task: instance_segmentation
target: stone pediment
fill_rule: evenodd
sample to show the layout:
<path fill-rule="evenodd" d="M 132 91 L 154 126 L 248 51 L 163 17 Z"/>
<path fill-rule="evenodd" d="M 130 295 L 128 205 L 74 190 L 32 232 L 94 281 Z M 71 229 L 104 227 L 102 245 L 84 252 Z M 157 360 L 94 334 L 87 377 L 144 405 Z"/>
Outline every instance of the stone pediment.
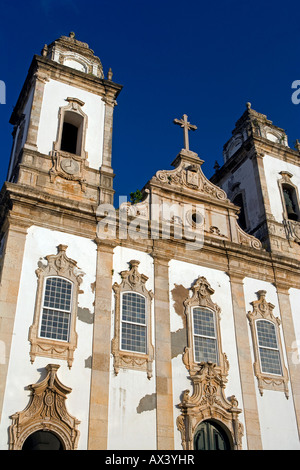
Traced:
<path fill-rule="evenodd" d="M 221 201 L 227 201 L 227 195 L 223 190 L 209 181 L 203 173 L 201 167 L 204 162 L 200 159 L 196 153 L 184 149 L 183 148 L 172 164 L 175 168 L 174 170 L 162 170 L 158 171 L 151 181 L 155 182 L 159 182 L 171 190 L 182 189 L 192 190 L 207 197 Z"/>
<path fill-rule="evenodd" d="M 120 204 L 119 215 L 124 222 L 124 217 L 129 220 L 136 218 L 143 229 L 144 236 L 153 225 L 164 231 L 169 232 L 169 227 L 173 225 L 174 231 L 188 235 L 190 232 L 200 234 L 202 238 L 218 239 L 222 241 L 230 241 L 248 248 L 263 249 L 260 241 L 242 230 L 238 223 L 238 216 L 239 208 L 230 201 L 223 190 L 209 181 L 203 173 L 201 167 L 203 162 L 196 153 L 183 148 L 172 164 L 175 168 L 171 170 L 159 170 L 145 186 L 142 191 L 144 197 L 141 202 L 133 204 L 127 202 Z"/>

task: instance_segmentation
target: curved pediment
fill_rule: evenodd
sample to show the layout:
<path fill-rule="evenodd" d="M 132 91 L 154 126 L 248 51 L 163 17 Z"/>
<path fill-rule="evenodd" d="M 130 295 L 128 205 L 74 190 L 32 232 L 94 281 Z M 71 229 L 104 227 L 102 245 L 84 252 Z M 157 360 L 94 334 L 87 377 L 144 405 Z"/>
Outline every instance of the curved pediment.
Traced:
<path fill-rule="evenodd" d="M 182 150 L 172 164 L 176 168 L 173 170 L 159 170 L 151 181 L 155 181 L 163 184 L 166 189 L 175 190 L 178 188 L 183 189 L 192 190 L 196 192 L 195 196 L 200 196 L 200 194 L 219 201 L 227 201 L 227 196 L 224 190 L 213 184 L 207 179 L 202 171 L 201 166 L 204 162 L 193 152 Z"/>

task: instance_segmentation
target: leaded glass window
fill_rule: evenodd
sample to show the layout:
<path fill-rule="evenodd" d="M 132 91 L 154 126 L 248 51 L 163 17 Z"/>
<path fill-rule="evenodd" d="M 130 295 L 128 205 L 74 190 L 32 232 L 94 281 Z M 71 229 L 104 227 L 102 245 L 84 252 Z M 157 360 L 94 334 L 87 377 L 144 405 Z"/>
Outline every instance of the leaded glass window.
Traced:
<path fill-rule="evenodd" d="M 147 337 L 146 314 L 146 300 L 144 296 L 134 292 L 126 292 L 122 294 L 121 335 L 121 349 L 141 353 L 147 353 L 147 343 L 146 339 Z"/>
<path fill-rule="evenodd" d="M 41 324 L 40 329 L 40 337 L 65 341 L 69 341 L 70 320 L 71 316 L 72 294 L 72 290 L 73 284 L 69 281 L 61 277 L 50 277 L 46 279 L 42 310 Z"/>
<path fill-rule="evenodd" d="M 262 372 L 266 373 L 270 373 L 280 375 L 282 374 L 282 370 L 281 366 L 280 355 L 277 340 L 275 328 L 274 324 L 268 321 L 264 320 L 257 320 L 256 323 L 259 350 L 261 366 Z"/>
<path fill-rule="evenodd" d="M 207 308 L 198 307 L 194 307 L 192 311 L 193 311 L 193 326 L 194 348 L 195 362 L 204 362 L 211 361 L 214 363 L 218 364 L 217 343 L 215 323 L 215 316 L 213 311 Z"/>

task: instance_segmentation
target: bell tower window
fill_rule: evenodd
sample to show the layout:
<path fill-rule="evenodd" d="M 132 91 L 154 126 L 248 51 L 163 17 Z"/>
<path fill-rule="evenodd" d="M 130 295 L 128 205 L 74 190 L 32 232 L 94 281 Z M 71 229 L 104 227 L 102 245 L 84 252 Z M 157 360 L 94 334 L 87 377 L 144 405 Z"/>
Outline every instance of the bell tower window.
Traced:
<path fill-rule="evenodd" d="M 283 219 L 289 221 L 293 221 L 300 222 L 300 210 L 298 190 L 297 186 L 292 182 L 293 175 L 286 171 L 282 171 L 278 174 L 280 174 L 282 178 L 278 182 L 282 202 L 283 210 Z"/>
<path fill-rule="evenodd" d="M 73 112 L 68 111 L 64 113 L 64 120 L 62 128 L 61 146 L 61 150 L 78 155 L 81 155 L 82 132 L 83 128 L 83 117 L 78 114 Z"/>
<path fill-rule="evenodd" d="M 293 220 L 299 220 L 298 212 L 299 212 L 296 193 L 295 194 L 295 189 L 291 186 L 287 185 L 283 185 L 282 187 L 283 191 L 284 201 L 287 217 L 288 219 Z"/>
<path fill-rule="evenodd" d="M 246 230 L 247 226 L 246 219 L 244 203 L 244 201 L 243 197 L 241 193 L 238 193 L 233 200 L 233 203 L 238 206 L 240 207 L 240 212 L 238 216 L 238 222 L 240 226 L 243 230 Z"/>
<path fill-rule="evenodd" d="M 84 158 L 86 157 L 85 144 L 87 125 L 87 115 L 81 110 L 85 103 L 76 98 L 67 98 L 68 104 L 67 106 L 60 108 L 59 115 L 57 138 L 53 145 L 55 151 L 67 152 Z"/>

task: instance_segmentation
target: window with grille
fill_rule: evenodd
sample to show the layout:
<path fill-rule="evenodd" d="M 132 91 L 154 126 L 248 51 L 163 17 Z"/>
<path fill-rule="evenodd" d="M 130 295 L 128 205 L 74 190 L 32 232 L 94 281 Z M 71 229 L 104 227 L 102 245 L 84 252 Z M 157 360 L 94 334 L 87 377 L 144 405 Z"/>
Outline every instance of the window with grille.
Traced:
<path fill-rule="evenodd" d="M 121 325 L 121 349 L 134 352 L 143 353 L 147 353 L 147 336 L 146 313 L 146 299 L 141 295 L 134 292 L 127 292 L 122 294 Z"/>
<path fill-rule="evenodd" d="M 40 337 L 65 341 L 69 340 L 70 323 L 71 317 L 72 295 L 72 290 L 73 286 L 71 282 L 61 277 L 50 277 L 46 279 L 44 295 L 42 307 L 42 311 L 40 331 Z"/>
<path fill-rule="evenodd" d="M 218 364 L 217 340 L 216 335 L 215 321 L 215 317 L 214 312 L 209 309 L 200 307 L 194 307 L 192 311 L 193 311 L 193 327 L 194 349 L 195 362 L 204 362 L 211 361 L 214 363 Z"/>
<path fill-rule="evenodd" d="M 270 373 L 280 375 L 282 374 L 280 355 L 278 345 L 275 328 L 274 324 L 268 321 L 264 320 L 257 320 L 256 323 L 257 334 L 258 342 L 258 346 L 260 358 L 262 372 L 266 373 Z"/>

